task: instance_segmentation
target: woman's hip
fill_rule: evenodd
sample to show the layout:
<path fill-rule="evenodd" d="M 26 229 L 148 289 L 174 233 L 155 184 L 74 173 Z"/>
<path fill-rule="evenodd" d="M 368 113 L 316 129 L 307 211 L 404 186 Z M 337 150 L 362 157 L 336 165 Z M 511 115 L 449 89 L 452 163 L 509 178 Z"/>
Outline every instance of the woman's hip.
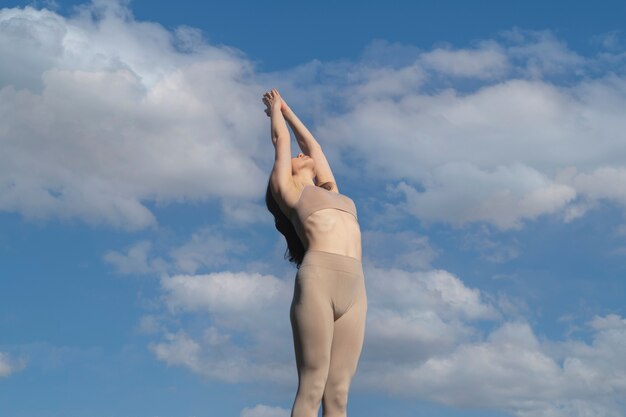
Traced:
<path fill-rule="evenodd" d="M 362 261 L 353 257 L 340 254 L 316 250 L 308 250 L 305 254 L 302 262 L 300 268 L 307 267 L 317 268 L 321 270 L 325 270 L 342 272 L 346 274 L 353 275 L 359 277 L 363 277 L 363 272 Z"/>

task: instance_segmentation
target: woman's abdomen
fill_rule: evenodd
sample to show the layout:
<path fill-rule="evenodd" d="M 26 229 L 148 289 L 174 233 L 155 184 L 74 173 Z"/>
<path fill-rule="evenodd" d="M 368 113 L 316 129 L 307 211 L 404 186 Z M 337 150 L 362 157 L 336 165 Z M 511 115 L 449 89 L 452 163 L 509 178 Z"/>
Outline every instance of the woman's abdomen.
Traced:
<path fill-rule="evenodd" d="M 359 259 L 360 260 L 362 255 L 360 226 L 356 218 L 350 213 L 335 209 L 322 209 L 311 214 L 306 220 L 303 226 L 306 237 L 306 242 L 303 242 L 306 250 L 314 250 L 334 253 Z"/>

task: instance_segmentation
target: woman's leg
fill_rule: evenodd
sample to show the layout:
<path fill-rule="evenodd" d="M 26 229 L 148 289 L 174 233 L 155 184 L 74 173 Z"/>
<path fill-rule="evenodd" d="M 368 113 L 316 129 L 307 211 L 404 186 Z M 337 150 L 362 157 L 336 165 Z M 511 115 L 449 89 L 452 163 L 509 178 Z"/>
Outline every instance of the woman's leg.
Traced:
<path fill-rule="evenodd" d="M 334 329 L 331 350 L 331 358 L 329 372 L 323 396 L 323 417 L 347 417 L 348 392 L 352 378 L 355 373 L 361 352 L 364 338 L 367 307 L 367 301 L 364 284 L 359 290 L 354 304 L 339 318 L 334 323 Z"/>
<path fill-rule="evenodd" d="M 333 309 L 324 284 L 325 280 L 319 278 L 314 266 L 303 267 L 298 272 L 295 283 L 294 296 L 291 307 L 290 314 L 298 372 L 298 389 L 292 410 L 291 417 L 317 417 L 329 370 L 333 332 Z"/>

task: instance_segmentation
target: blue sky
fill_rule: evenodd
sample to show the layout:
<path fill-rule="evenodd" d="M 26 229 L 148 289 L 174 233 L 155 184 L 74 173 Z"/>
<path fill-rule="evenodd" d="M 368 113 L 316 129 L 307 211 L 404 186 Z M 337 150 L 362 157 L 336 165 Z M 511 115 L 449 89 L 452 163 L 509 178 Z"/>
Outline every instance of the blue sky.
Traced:
<path fill-rule="evenodd" d="M 288 417 L 297 383 L 288 312 L 295 271 L 283 258 L 285 247 L 262 201 L 273 155 L 260 94 L 276 86 L 325 148 L 341 189 L 356 201 L 363 234 L 364 262 L 370 307 L 363 356 L 351 390 L 349 413 L 354 416 L 621 416 L 625 414 L 626 287 L 626 140 L 626 41 L 623 2 L 573 3 L 438 2 L 371 4 L 317 2 L 309 7 L 290 2 L 229 2 L 209 6 L 202 2 L 97 2 L 4 1 L 0 10 L 0 327 L 0 415 L 13 417 L 82 416 L 201 416 Z"/>

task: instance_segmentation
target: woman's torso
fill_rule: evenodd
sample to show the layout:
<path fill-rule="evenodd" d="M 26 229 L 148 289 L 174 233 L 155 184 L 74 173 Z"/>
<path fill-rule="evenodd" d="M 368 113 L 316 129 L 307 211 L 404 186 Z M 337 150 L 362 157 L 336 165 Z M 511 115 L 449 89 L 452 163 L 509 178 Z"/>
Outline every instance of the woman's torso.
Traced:
<path fill-rule="evenodd" d="M 287 201 L 287 213 L 294 226 L 296 231 L 302 242 L 306 251 L 315 250 L 339 254 L 361 260 L 362 253 L 361 244 L 361 234 L 354 202 L 347 196 L 312 185 L 308 185 L 299 191 L 296 197 L 292 197 L 291 201 Z"/>

